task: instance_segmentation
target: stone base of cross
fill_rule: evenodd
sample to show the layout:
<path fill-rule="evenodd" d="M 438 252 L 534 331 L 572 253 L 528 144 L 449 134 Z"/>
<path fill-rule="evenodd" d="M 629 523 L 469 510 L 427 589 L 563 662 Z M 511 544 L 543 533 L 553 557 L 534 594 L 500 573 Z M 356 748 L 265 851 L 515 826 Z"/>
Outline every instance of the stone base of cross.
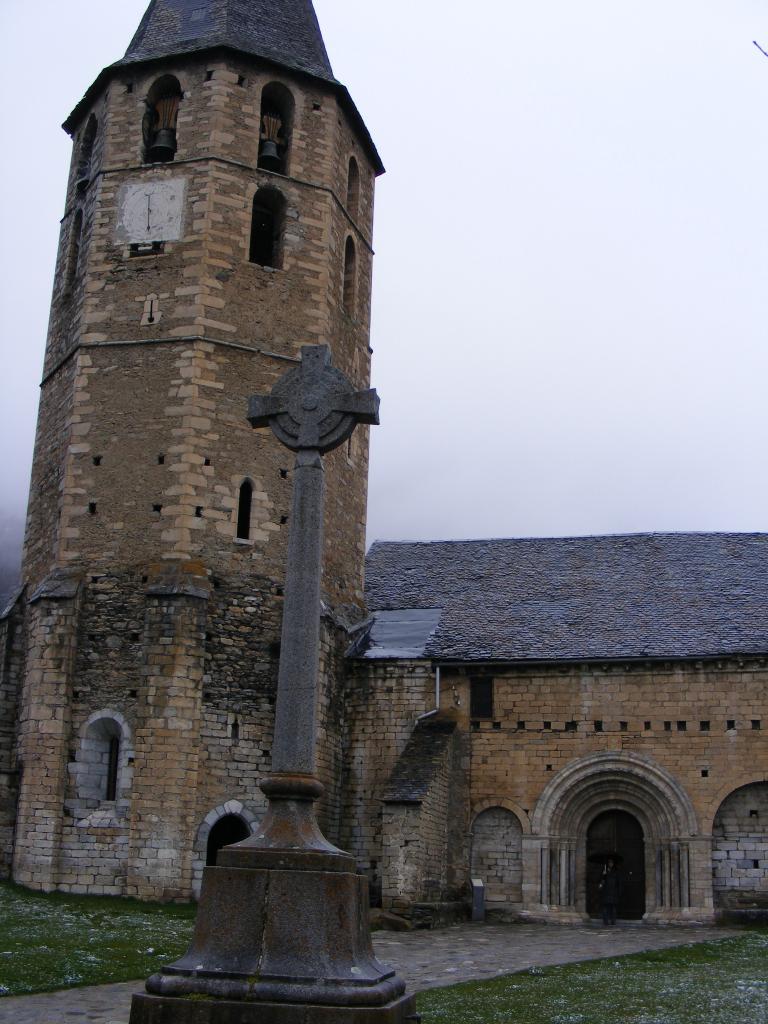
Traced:
<path fill-rule="evenodd" d="M 375 391 L 356 391 L 342 373 L 331 366 L 327 346 L 303 347 L 301 364 L 278 381 L 270 396 L 251 398 L 248 417 L 254 427 L 271 427 L 278 439 L 296 453 L 271 775 L 260 785 L 268 800 L 268 810 L 260 830 L 249 839 L 220 851 L 216 867 L 206 867 L 192 945 L 184 957 L 147 980 L 147 993 L 134 996 L 129 1024 L 401 1024 L 419 1019 L 414 1000 L 394 971 L 376 961 L 370 939 L 367 878 L 356 873 L 353 859 L 326 840 L 317 824 L 314 805 L 324 789 L 315 776 L 324 485 L 323 455 L 344 442 L 359 423 L 378 424 L 378 398 Z"/>

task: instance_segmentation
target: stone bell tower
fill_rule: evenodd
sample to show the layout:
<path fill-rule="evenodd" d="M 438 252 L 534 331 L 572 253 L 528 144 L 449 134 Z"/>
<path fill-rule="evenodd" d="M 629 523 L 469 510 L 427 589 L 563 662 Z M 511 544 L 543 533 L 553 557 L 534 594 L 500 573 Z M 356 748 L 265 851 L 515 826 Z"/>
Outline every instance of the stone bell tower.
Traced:
<path fill-rule="evenodd" d="M 268 392 L 308 344 L 329 344 L 334 362 L 360 389 L 368 386 L 373 194 L 382 163 L 349 93 L 334 77 L 310 0 L 152 0 L 124 58 L 104 70 L 64 124 L 74 143 L 54 286 L 30 496 L 25 551 L 24 661 L 18 695 L 17 808 L 12 855 L 15 880 L 34 887 L 182 899 L 194 891 L 217 828 L 222 843 L 242 838 L 263 809 L 257 783 L 269 766 L 292 463 L 273 438 L 254 434 L 246 418 L 248 395 Z M 320 775 L 328 790 L 323 824 L 333 838 L 338 810 L 342 703 L 339 661 L 350 625 L 362 610 L 368 431 L 362 430 L 329 457 L 325 537 L 323 681 L 320 697 Z"/>

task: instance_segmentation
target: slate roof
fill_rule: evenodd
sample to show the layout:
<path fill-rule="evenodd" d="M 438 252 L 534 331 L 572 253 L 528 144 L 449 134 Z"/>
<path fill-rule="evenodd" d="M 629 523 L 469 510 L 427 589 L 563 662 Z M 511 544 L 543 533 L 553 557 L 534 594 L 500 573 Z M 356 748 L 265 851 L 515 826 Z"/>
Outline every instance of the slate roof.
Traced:
<path fill-rule="evenodd" d="M 152 0 L 124 57 L 118 64 L 149 60 L 220 46 L 224 46 L 261 57 L 329 81 L 335 80 L 311 0 Z"/>
<path fill-rule="evenodd" d="M 367 602 L 374 616 L 374 636 L 378 611 L 442 608 L 437 628 L 423 640 L 422 657 L 448 661 L 544 662 L 640 659 L 680 659 L 768 653 L 768 534 L 647 534 L 618 536 L 418 543 L 377 542 L 370 548 L 366 564 Z M 377 652 L 369 641 L 366 657 L 388 656 Z M 388 636 L 389 647 L 396 648 L 397 637 Z"/>

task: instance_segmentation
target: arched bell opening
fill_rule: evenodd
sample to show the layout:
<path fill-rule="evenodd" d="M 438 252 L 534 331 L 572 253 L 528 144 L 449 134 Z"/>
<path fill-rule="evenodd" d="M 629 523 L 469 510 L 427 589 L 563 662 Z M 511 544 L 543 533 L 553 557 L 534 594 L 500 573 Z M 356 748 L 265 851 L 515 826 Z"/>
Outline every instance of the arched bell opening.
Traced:
<path fill-rule="evenodd" d="M 251 829 L 244 819 L 236 814 L 227 814 L 219 819 L 212 827 L 209 833 L 206 848 L 206 866 L 215 866 L 219 851 L 225 847 L 242 841 L 251 835 Z"/>
<path fill-rule="evenodd" d="M 143 158 L 146 163 L 170 162 L 174 160 L 177 149 L 177 120 L 183 93 L 178 79 L 171 75 L 165 75 L 154 82 L 146 98 L 146 108 L 142 124 L 144 151 Z"/>
<path fill-rule="evenodd" d="M 291 135 L 294 106 L 293 94 L 278 81 L 266 84 L 262 92 L 260 118 L 260 132 L 258 162 L 259 168 L 283 175 L 288 175 Z"/>

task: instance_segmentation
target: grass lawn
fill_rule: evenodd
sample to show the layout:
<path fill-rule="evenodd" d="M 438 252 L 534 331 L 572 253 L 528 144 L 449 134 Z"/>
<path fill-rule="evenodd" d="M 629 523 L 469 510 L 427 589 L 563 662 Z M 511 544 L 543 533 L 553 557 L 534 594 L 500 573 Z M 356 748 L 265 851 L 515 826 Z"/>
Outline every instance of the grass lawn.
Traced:
<path fill-rule="evenodd" d="M 483 982 L 469 983 L 423 992 L 417 999 L 426 1024 L 768 1024 L 768 929 L 754 929 L 737 938 L 618 958 L 530 971 Z"/>
<path fill-rule="evenodd" d="M 426 1024 L 768 1024 L 768 929 L 754 928 L 733 939 L 697 944 L 668 950 L 546 969 L 424 992 L 417 999 Z M 196 909 L 194 905 L 153 905 L 123 899 L 33 893 L 6 883 L 0 883 L 0 995 L 15 995 L 80 985 L 127 981 L 146 977 L 166 962 L 177 959 L 187 948 Z"/>
<path fill-rule="evenodd" d="M 164 963 L 179 957 L 187 947 L 196 910 L 194 905 L 156 905 L 118 898 L 33 893 L 7 883 L 0 883 L 0 995 L 15 995 L 80 985 L 127 981 L 148 976 Z"/>

